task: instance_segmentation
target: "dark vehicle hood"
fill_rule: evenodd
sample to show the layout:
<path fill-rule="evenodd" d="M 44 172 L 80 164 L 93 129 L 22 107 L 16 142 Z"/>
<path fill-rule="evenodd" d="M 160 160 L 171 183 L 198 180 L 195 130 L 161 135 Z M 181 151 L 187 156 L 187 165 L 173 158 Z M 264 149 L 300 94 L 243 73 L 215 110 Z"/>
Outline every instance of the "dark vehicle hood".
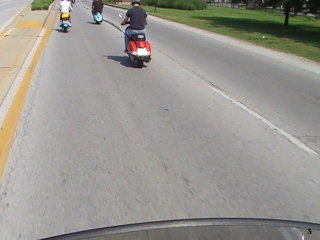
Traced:
<path fill-rule="evenodd" d="M 140 223 L 101 228 L 73 233 L 47 238 L 45 239 L 67 240 L 80 239 L 107 240 L 174 240 L 213 240 L 217 239 L 236 240 L 247 240 L 251 239 L 256 240 L 320 240 L 320 224 L 304 222 L 273 219 L 237 218 L 213 218 L 211 219 L 193 219 L 175 220 Z"/>

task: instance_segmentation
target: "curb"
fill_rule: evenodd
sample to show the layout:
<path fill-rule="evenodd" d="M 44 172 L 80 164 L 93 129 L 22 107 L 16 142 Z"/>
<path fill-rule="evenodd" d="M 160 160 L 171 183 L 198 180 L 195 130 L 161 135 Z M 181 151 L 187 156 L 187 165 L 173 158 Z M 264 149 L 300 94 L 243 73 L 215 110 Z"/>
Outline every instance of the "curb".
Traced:
<path fill-rule="evenodd" d="M 32 77 L 45 45 L 52 31 L 52 27 L 56 19 L 57 15 L 53 15 L 52 21 L 48 23 L 49 17 L 52 13 L 52 8 L 47 10 L 47 15 L 42 22 L 42 27 L 40 27 L 40 33 L 35 36 L 35 40 L 24 59 L 20 70 L 14 78 L 6 96 L 3 100 L 0 107 L 0 184 L 2 179 L 6 164 L 19 122 L 21 113 L 23 109 L 24 104 Z M 43 27 L 47 25 L 47 29 Z"/>
<path fill-rule="evenodd" d="M 49 12 L 47 16 L 44 21 L 43 26 L 44 27 L 46 22 L 47 22 L 48 19 L 53 8 L 53 7 L 56 3 L 55 2 L 57 1 L 53 1 L 49 7 L 47 11 Z M 35 9 L 34 11 L 36 11 Z"/>

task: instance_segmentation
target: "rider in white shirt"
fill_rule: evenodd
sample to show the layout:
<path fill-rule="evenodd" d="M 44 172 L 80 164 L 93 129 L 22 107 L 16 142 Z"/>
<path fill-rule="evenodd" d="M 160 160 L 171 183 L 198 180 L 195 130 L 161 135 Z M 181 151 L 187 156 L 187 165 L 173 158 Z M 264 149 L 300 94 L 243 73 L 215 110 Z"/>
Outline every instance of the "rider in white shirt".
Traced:
<path fill-rule="evenodd" d="M 70 1 L 66 0 L 61 0 L 60 4 L 59 2 L 58 5 L 61 15 L 60 13 L 60 20 L 62 20 L 61 16 L 62 16 L 63 13 L 70 13 L 72 10 L 72 5 Z M 71 16 L 69 19 L 70 25 L 71 27 Z"/>

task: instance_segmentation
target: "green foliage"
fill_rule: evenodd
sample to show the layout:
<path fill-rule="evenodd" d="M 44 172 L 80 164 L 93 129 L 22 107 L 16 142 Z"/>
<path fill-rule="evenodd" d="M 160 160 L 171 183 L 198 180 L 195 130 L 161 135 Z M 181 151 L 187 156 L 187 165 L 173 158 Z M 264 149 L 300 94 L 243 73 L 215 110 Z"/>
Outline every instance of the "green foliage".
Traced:
<path fill-rule="evenodd" d="M 236 4 L 243 2 L 243 0 L 231 0 L 231 3 Z"/>
<path fill-rule="evenodd" d="M 162 1 L 160 0 L 144 0 L 142 3 L 142 5 L 149 6 L 156 6 L 158 1 Z"/>
<path fill-rule="evenodd" d="M 267 0 L 265 1 L 264 1 L 263 5 L 266 6 L 272 6 L 274 8 L 278 7 L 280 3 L 279 0 Z"/>
<path fill-rule="evenodd" d="M 271 6 L 274 8 L 278 7 L 282 5 L 284 7 L 285 19 L 285 25 L 288 25 L 289 21 L 290 12 L 294 11 L 295 14 L 301 12 L 308 13 L 319 14 L 320 6 L 320 0 L 265 0 L 263 5 L 266 6 Z"/>
<path fill-rule="evenodd" d="M 31 9 L 34 10 L 46 10 L 48 9 L 50 5 L 54 0 L 33 0 L 32 4 L 31 5 Z"/>
<path fill-rule="evenodd" d="M 295 13 L 302 11 L 304 3 L 305 3 L 305 0 L 283 0 L 279 2 L 282 3 L 285 8 L 293 8 Z"/>
<path fill-rule="evenodd" d="M 302 11 L 306 13 L 310 12 L 311 13 L 316 14 L 319 12 L 320 8 L 320 0 L 265 0 L 263 4 L 265 6 L 267 6 L 278 7 L 282 5 L 284 8 L 288 8 L 293 9 L 295 13 L 300 12 Z"/>
<path fill-rule="evenodd" d="M 143 3 L 143 5 L 151 6 L 155 6 L 165 8 L 170 8 L 186 10 L 200 10 L 205 9 L 207 5 L 205 1 L 201 0 L 144 0 Z"/>
<path fill-rule="evenodd" d="M 307 7 L 310 13 L 316 14 L 319 13 L 320 15 L 319 10 L 320 12 L 320 1 L 318 0 L 309 0 L 307 4 Z"/>

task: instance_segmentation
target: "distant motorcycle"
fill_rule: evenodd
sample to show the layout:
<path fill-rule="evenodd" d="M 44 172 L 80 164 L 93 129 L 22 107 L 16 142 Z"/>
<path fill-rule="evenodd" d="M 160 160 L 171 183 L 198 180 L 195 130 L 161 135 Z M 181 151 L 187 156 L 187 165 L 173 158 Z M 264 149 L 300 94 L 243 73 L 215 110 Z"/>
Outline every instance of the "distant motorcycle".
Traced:
<path fill-rule="evenodd" d="M 68 30 L 71 26 L 70 21 L 70 13 L 62 13 L 60 26 L 64 32 L 68 32 Z"/>
<path fill-rule="evenodd" d="M 97 24 L 101 24 L 103 20 L 103 15 L 99 12 L 92 11 L 93 19 Z"/>

